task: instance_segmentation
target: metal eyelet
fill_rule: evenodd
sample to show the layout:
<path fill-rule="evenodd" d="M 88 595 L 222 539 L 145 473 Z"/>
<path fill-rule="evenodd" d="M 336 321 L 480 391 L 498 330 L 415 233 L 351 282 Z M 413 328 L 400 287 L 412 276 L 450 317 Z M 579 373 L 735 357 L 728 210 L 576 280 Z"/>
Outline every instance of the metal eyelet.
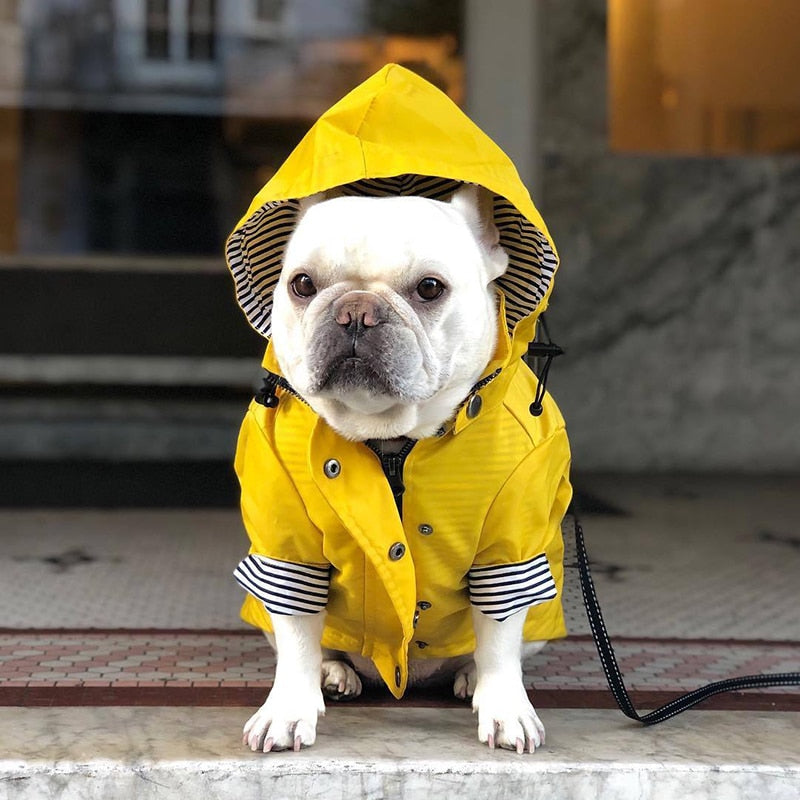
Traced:
<path fill-rule="evenodd" d="M 339 461 L 335 459 L 328 459 L 323 466 L 323 471 L 326 477 L 332 479 L 338 477 L 341 473 L 341 466 Z"/>
<path fill-rule="evenodd" d="M 388 552 L 389 558 L 393 561 L 397 561 L 401 559 L 404 555 L 406 551 L 406 547 L 403 543 L 399 542 L 395 542 L 390 548 Z"/>
<path fill-rule="evenodd" d="M 433 527 L 428 524 L 420 524 L 418 527 L 418 532 L 425 536 L 431 535 L 434 531 Z"/>

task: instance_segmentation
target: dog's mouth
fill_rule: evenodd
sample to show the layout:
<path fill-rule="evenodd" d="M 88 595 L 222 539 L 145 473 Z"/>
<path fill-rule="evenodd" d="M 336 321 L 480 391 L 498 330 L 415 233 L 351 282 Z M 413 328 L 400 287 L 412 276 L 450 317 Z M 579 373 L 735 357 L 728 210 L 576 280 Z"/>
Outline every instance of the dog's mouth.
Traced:
<path fill-rule="evenodd" d="M 350 354 L 331 361 L 317 383 L 317 392 L 345 393 L 353 391 L 365 391 L 370 393 L 400 397 L 384 373 L 373 366 L 368 358 Z"/>

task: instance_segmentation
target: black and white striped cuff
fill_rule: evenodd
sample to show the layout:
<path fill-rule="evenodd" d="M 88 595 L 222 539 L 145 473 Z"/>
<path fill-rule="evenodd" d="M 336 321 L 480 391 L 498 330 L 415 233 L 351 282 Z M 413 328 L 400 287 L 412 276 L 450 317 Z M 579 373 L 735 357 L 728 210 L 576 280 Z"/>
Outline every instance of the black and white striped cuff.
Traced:
<path fill-rule="evenodd" d="M 558 593 L 545 553 L 543 553 L 525 562 L 483 567 L 474 567 L 468 571 L 468 579 L 470 603 L 484 613 L 497 621 L 502 622 L 517 611 L 556 598 Z"/>
<path fill-rule="evenodd" d="M 262 556 L 251 554 L 242 560 L 234 571 L 234 577 L 245 590 L 261 601 L 270 613 L 286 615 L 306 615 L 318 613 L 326 608 L 330 581 L 330 567 L 281 561 Z"/>

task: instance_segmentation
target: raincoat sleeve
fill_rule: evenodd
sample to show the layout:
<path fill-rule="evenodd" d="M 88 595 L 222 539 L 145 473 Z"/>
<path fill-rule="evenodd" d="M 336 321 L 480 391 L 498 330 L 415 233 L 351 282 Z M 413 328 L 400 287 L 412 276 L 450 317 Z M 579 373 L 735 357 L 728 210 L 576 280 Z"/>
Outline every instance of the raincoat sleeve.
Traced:
<path fill-rule="evenodd" d="M 570 456 L 566 432 L 562 426 L 537 446 L 519 463 L 496 497 L 486 518 L 474 564 L 468 573 L 470 604 L 497 621 L 502 621 L 522 609 L 545 603 L 559 597 L 563 580 L 563 542 L 560 525 L 572 495 L 568 476 Z"/>
<path fill-rule="evenodd" d="M 241 505 L 244 524 L 251 542 L 250 554 L 241 561 L 234 572 L 236 581 L 271 614 L 298 615 L 319 613 L 327 604 L 330 579 L 330 564 L 324 559 L 322 534 L 311 522 L 296 486 L 276 452 L 269 422 L 275 413 L 253 402 L 244 420 L 238 442 L 235 465 L 241 488 Z M 242 614 L 247 620 L 264 627 L 263 618 L 247 600 Z"/>

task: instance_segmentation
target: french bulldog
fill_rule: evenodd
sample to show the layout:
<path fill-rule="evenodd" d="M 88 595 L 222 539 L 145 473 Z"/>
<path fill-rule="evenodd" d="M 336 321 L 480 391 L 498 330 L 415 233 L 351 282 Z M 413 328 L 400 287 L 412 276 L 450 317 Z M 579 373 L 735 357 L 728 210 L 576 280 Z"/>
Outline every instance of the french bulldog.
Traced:
<path fill-rule="evenodd" d="M 301 202 L 299 220 L 286 249 L 280 279 L 274 291 L 272 342 L 283 375 L 297 393 L 341 436 L 354 441 L 379 440 L 389 449 L 400 436 L 415 439 L 431 436 L 453 415 L 483 373 L 495 350 L 499 296 L 493 282 L 505 271 L 508 260 L 492 220 L 490 195 L 478 186 L 464 185 L 446 202 L 418 197 L 313 196 Z M 362 681 L 381 681 L 370 661 L 357 654 L 335 653 L 321 649 L 324 613 L 295 616 L 273 615 L 274 634 L 266 634 L 278 654 L 274 685 L 264 705 L 245 723 L 243 740 L 253 751 L 298 750 L 315 742 L 318 716 L 324 713 L 323 689 L 331 697 L 350 698 L 362 692 Z M 410 682 L 418 686 L 449 674 L 456 697 L 470 698 L 477 716 L 479 740 L 490 746 L 532 752 L 544 742 L 545 731 L 523 687 L 521 658 L 542 648 L 544 642 L 522 643 L 525 608 L 500 623 L 472 609 L 476 646 L 473 656 L 444 659 L 410 659 Z"/>

